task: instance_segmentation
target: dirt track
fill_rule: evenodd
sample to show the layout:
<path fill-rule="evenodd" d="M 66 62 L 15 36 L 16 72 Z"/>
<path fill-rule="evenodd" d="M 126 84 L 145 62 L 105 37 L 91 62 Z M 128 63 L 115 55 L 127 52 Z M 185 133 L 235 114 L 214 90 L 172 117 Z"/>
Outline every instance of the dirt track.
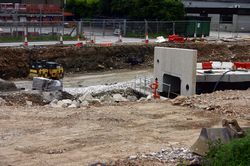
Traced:
<path fill-rule="evenodd" d="M 218 102 L 223 109 L 240 108 L 234 111 L 237 114 L 229 114 L 214 110 L 210 111 L 202 109 L 177 106 L 173 106 L 170 101 L 139 103 L 124 103 L 111 106 L 107 105 L 97 107 L 93 106 L 86 109 L 70 109 L 38 107 L 0 106 L 0 165 L 64 165 L 86 165 L 94 163 L 97 161 L 108 162 L 134 155 L 138 153 L 158 151 L 162 148 L 175 147 L 189 147 L 197 138 L 202 127 L 220 126 L 220 120 L 228 116 L 231 118 L 237 118 L 242 126 L 250 126 L 249 120 L 250 116 L 249 112 L 250 94 L 250 90 L 245 91 L 232 91 L 218 92 L 214 94 L 193 97 L 193 103 L 199 103 L 203 101 Z M 145 162 L 145 165 L 164 165 L 155 161 L 153 162 Z"/>
<path fill-rule="evenodd" d="M 15 78 L 26 77 L 28 73 L 29 63 L 33 60 L 42 59 L 59 61 L 63 65 L 67 72 L 71 72 L 75 73 L 79 72 L 104 71 L 118 69 L 150 68 L 153 64 L 153 54 L 155 45 L 120 45 L 122 46 L 102 47 L 84 47 L 80 49 L 72 47 L 58 47 L 36 48 L 31 49 L 13 48 L 0 48 L 0 78 L 8 79 L 12 77 Z M 196 43 L 175 44 L 171 43 L 157 45 L 162 46 L 186 48 L 197 49 L 198 51 L 198 61 L 208 61 L 212 60 L 223 61 L 250 61 L 250 50 L 249 43 L 234 44 L 230 43 L 218 44 Z M 135 58 L 140 64 L 131 65 L 130 60 Z"/>
<path fill-rule="evenodd" d="M 130 155 L 134 155 L 138 152 L 147 152 L 156 151 L 171 146 L 189 146 L 194 142 L 197 137 L 201 127 L 209 127 L 218 123 L 220 121 L 215 116 L 203 117 L 196 115 L 190 110 L 185 108 L 172 106 L 168 103 L 156 104 L 151 102 L 146 104 L 135 104 L 120 106 L 107 106 L 82 110 L 34 108 L 24 108 L 2 107 L 0 117 L 0 131 L 1 135 L 0 144 L 0 165 L 88 165 L 97 161 L 106 162 L 127 157 Z M 186 120 L 190 118 L 193 120 Z"/>

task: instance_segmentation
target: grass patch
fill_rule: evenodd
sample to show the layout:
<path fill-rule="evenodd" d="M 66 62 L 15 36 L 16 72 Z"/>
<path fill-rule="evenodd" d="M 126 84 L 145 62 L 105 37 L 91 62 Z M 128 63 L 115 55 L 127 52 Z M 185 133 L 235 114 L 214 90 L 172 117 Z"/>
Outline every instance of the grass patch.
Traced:
<path fill-rule="evenodd" d="M 209 166 L 249 166 L 250 164 L 250 135 L 247 135 L 246 137 L 238 139 L 236 139 L 227 144 L 222 144 L 219 142 L 216 143 L 210 146 L 210 150 L 205 157 L 203 166 L 204 165 Z"/>

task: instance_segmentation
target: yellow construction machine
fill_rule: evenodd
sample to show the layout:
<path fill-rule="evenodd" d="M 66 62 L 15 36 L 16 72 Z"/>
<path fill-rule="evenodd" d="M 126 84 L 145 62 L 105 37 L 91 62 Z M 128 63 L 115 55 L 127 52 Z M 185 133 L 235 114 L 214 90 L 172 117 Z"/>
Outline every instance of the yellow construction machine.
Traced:
<path fill-rule="evenodd" d="M 37 77 L 41 77 L 55 80 L 59 80 L 63 78 L 64 76 L 64 70 L 61 64 L 60 64 L 56 62 L 42 60 L 40 61 L 35 61 L 30 64 L 30 66 L 29 77 L 32 78 Z"/>

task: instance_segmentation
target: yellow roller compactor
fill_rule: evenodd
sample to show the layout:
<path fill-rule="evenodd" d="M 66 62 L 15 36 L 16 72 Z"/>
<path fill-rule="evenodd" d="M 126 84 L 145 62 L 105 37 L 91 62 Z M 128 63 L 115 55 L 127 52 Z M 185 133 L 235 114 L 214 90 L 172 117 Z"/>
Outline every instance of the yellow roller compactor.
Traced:
<path fill-rule="evenodd" d="M 43 61 L 35 61 L 31 63 L 30 68 L 29 77 L 32 78 L 37 77 L 41 77 L 55 80 L 59 80 L 63 78 L 64 76 L 64 70 L 61 64 L 60 64 L 56 62 L 41 60 Z"/>
<path fill-rule="evenodd" d="M 30 64 L 30 68 L 29 77 L 33 79 L 32 89 L 34 90 L 49 91 L 59 91 L 63 90 L 63 82 L 62 80 L 64 76 L 64 70 L 61 64 L 60 64 L 56 62 L 41 60 L 43 61 L 35 61 Z"/>

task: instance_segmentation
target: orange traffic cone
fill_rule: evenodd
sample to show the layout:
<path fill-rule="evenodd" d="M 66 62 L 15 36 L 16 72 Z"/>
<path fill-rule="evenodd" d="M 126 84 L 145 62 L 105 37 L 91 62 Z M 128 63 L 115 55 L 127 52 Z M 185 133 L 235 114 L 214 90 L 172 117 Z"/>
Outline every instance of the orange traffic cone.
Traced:
<path fill-rule="evenodd" d="M 84 44 L 80 41 L 80 37 L 79 34 L 77 40 L 79 42 L 76 43 L 76 47 L 82 47 L 83 45 Z"/>
<path fill-rule="evenodd" d="M 26 34 L 25 37 L 23 45 L 26 47 L 28 47 L 28 39 Z"/>
<path fill-rule="evenodd" d="M 146 35 L 145 44 L 148 44 L 149 43 L 149 39 L 148 34 L 147 32 Z"/>

